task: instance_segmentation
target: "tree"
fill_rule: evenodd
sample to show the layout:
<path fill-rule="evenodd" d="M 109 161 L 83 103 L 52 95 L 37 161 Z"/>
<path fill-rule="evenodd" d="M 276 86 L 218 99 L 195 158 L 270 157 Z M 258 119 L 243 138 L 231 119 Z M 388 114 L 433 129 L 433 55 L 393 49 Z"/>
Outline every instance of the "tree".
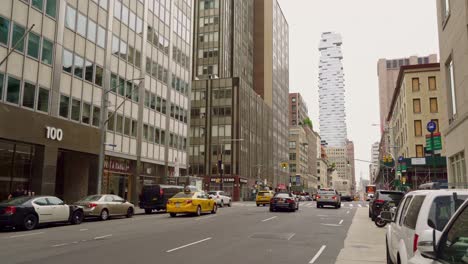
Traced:
<path fill-rule="evenodd" d="M 313 128 L 313 124 L 310 118 L 308 117 L 306 117 L 302 122 L 303 125 L 307 125 L 308 126 L 312 129 Z"/>

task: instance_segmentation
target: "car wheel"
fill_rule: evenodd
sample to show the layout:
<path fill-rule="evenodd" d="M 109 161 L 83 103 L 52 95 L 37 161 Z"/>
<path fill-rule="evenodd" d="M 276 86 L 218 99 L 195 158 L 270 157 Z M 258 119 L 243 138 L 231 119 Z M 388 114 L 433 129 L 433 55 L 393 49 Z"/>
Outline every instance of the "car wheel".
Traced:
<path fill-rule="evenodd" d="M 74 212 L 72 216 L 71 223 L 71 224 L 76 225 L 77 225 L 82 223 L 84 218 L 84 213 L 82 212 L 84 211 L 78 210 Z"/>
<path fill-rule="evenodd" d="M 232 203 L 231 205 L 232 201 L 230 199 L 229 202 L 227 205 L 229 207 L 231 207 Z"/>
<path fill-rule="evenodd" d="M 220 207 L 224 207 L 224 202 L 225 201 L 221 200 Z"/>
<path fill-rule="evenodd" d="M 270 212 L 274 212 L 275 211 L 271 206 L 269 209 Z"/>
<path fill-rule="evenodd" d="M 317 204 L 317 208 L 321 208 L 321 206 L 318 202 Z"/>
<path fill-rule="evenodd" d="M 197 207 L 196 216 L 200 216 L 201 214 L 201 207 L 199 206 Z"/>
<path fill-rule="evenodd" d="M 211 212 L 212 214 L 216 214 L 217 210 L 217 205 L 218 204 L 214 203 L 213 208 Z"/>
<path fill-rule="evenodd" d="M 175 213 L 170 213 L 170 217 L 176 217 L 177 214 Z"/>
<path fill-rule="evenodd" d="M 256 204 L 258 208 L 260 205 L 260 204 Z"/>
<path fill-rule="evenodd" d="M 152 213 L 152 209 L 145 209 L 145 214 L 151 214 Z M 158 211 L 159 211 L 159 210 L 158 209 Z"/>
<path fill-rule="evenodd" d="M 390 257 L 388 245 L 388 242 L 386 238 L 386 263 L 389 264 L 394 264 Z"/>
<path fill-rule="evenodd" d="M 100 214 L 100 220 L 105 221 L 109 219 L 109 213 L 107 209 L 103 209 Z"/>
<path fill-rule="evenodd" d="M 28 230 L 32 230 L 36 228 L 38 223 L 38 218 L 34 215 L 30 214 L 25 217 L 23 221 L 23 229 Z"/>
<path fill-rule="evenodd" d="M 131 207 L 129 207 L 127 211 L 126 217 L 129 218 L 131 218 L 134 214 L 134 209 Z"/>
<path fill-rule="evenodd" d="M 371 215 L 370 209 L 368 213 L 369 218 L 373 217 Z"/>

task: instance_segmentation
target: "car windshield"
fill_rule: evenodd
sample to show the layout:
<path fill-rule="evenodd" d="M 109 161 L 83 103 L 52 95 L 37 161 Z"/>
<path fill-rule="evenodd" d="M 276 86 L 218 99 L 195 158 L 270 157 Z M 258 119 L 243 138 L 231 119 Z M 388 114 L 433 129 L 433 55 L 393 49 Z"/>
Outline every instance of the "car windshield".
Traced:
<path fill-rule="evenodd" d="M 336 194 L 335 191 L 331 190 L 321 190 L 317 192 L 319 193 L 317 194 L 323 194 L 321 195 L 325 194 L 329 195 L 332 194 Z"/>
<path fill-rule="evenodd" d="M 210 195 L 215 195 L 218 193 L 216 192 L 211 191 L 207 193 Z"/>
<path fill-rule="evenodd" d="M 404 194 L 403 193 L 393 192 L 380 192 L 378 200 L 379 199 L 387 201 L 397 201 L 397 202 L 401 201 L 404 196 Z"/>
<path fill-rule="evenodd" d="M 192 198 L 194 194 L 193 193 L 189 193 L 181 192 L 173 196 L 173 198 Z"/>
<path fill-rule="evenodd" d="M 290 194 L 286 193 L 279 193 L 274 196 L 277 198 L 289 198 L 291 197 Z"/>
<path fill-rule="evenodd" d="M 102 195 L 90 195 L 92 196 L 88 196 L 80 200 L 79 202 L 97 201 L 101 199 Z"/>
<path fill-rule="evenodd" d="M 266 196 L 270 194 L 269 192 L 259 192 L 258 195 L 261 196 Z"/>
<path fill-rule="evenodd" d="M 16 205 L 20 205 L 31 199 L 31 197 L 27 196 L 24 196 L 20 197 L 14 198 L 10 200 L 5 200 L 1 202 L 0 201 L 0 205 L 11 205 L 15 206 Z"/>

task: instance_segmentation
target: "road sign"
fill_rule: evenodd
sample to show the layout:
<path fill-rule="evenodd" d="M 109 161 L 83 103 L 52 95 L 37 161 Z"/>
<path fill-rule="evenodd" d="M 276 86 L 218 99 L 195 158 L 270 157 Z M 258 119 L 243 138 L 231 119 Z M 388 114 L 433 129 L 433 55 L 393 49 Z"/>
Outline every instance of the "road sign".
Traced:
<path fill-rule="evenodd" d="M 296 186 L 299 186 L 301 182 L 300 177 L 298 174 L 296 177 Z"/>
<path fill-rule="evenodd" d="M 400 163 L 403 161 L 404 157 L 403 156 L 399 156 L 398 161 Z"/>
<path fill-rule="evenodd" d="M 432 144 L 433 144 L 434 150 L 441 150 L 442 148 L 442 141 L 440 133 L 434 133 L 433 137 L 431 139 L 431 135 L 426 135 L 426 150 L 428 151 L 432 151 Z M 432 141 L 433 139 L 433 142 Z"/>
<path fill-rule="evenodd" d="M 435 130 L 436 132 L 437 124 L 433 121 L 432 120 L 427 123 L 427 128 L 428 132 L 433 133 Z"/>

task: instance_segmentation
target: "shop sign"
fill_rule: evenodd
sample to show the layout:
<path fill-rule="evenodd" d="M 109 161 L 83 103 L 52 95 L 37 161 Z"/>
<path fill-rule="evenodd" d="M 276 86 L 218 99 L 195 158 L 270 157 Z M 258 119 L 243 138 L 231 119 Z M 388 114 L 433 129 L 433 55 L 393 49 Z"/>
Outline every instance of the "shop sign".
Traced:
<path fill-rule="evenodd" d="M 119 159 L 106 159 L 104 163 L 104 168 L 107 169 L 111 171 L 126 172 L 130 172 L 130 162 L 129 160 Z"/>
<path fill-rule="evenodd" d="M 222 178 L 223 180 L 223 182 L 228 183 L 233 183 L 235 182 L 235 178 L 229 177 L 225 177 L 227 178 Z M 219 183 L 220 182 L 220 178 L 212 178 L 211 177 L 210 182 L 216 183 Z"/>
<path fill-rule="evenodd" d="M 58 141 L 62 141 L 63 137 L 63 133 L 62 129 L 48 126 L 46 126 L 46 138 L 49 139 Z"/>
<path fill-rule="evenodd" d="M 411 160 L 411 164 L 414 165 L 426 165 L 426 159 L 424 158 L 412 158 Z"/>
<path fill-rule="evenodd" d="M 245 184 L 249 183 L 248 182 L 248 180 L 246 179 L 241 178 L 239 179 L 240 183 Z"/>

